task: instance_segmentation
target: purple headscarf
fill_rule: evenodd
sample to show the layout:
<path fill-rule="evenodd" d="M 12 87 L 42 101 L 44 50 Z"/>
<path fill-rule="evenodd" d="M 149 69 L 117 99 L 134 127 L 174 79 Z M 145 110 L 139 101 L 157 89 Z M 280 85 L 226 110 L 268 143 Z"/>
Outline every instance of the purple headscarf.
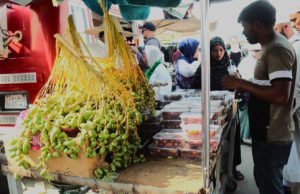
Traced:
<path fill-rule="evenodd" d="M 180 52 L 184 55 L 179 58 L 179 59 L 183 59 L 189 63 L 192 63 L 195 59 L 194 60 L 194 55 L 199 45 L 199 41 L 195 39 L 194 39 L 189 38 L 179 43 L 179 48 Z"/>
<path fill-rule="evenodd" d="M 177 60 L 176 65 L 176 85 L 180 87 L 182 89 L 190 89 L 192 86 L 192 84 L 194 76 L 186 77 L 180 74 L 178 70 L 179 69 L 178 65 L 179 65 L 180 60 L 184 60 L 188 63 L 190 64 L 194 61 L 195 61 L 194 57 L 195 53 L 198 48 L 200 42 L 194 39 L 186 39 L 186 40 L 179 43 L 179 49 L 183 56 L 182 56 Z"/>

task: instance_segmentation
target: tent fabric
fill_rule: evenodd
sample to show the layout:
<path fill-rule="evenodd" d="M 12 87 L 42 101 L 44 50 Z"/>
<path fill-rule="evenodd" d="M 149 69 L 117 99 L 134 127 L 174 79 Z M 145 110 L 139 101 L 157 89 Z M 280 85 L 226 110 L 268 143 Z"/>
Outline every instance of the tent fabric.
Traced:
<path fill-rule="evenodd" d="M 142 20 L 146 20 L 148 17 L 150 13 L 150 7 L 146 6 L 141 6 L 131 5 L 126 2 L 126 0 L 105 0 L 107 1 L 103 1 L 108 9 L 108 11 L 112 4 L 118 4 L 120 9 L 120 12 L 122 16 L 125 20 L 137 20 L 141 19 Z M 103 12 L 99 5 L 98 0 L 83 0 L 83 1 L 87 7 L 96 13 L 101 16 L 103 15 Z"/>
<path fill-rule="evenodd" d="M 103 12 L 98 2 L 98 0 L 83 0 L 84 4 L 90 9 L 97 14 L 101 16 L 103 15 Z M 110 6 L 111 8 L 112 2 L 110 1 L 104 1 L 104 3 L 107 9 L 109 10 Z"/>
<path fill-rule="evenodd" d="M 162 44 L 173 43 L 177 43 L 187 38 L 188 37 L 193 38 L 199 40 L 200 38 L 200 22 L 201 21 L 197 20 L 197 24 L 195 20 L 194 20 L 185 19 L 187 20 L 177 20 L 173 21 L 169 20 L 165 20 L 164 23 L 160 23 L 156 33 L 156 38 L 158 38 Z M 217 21 L 213 21 L 209 23 L 209 30 L 210 32 L 214 32 L 216 30 L 218 23 Z M 192 30 L 186 27 L 191 25 L 195 25 L 198 26 L 192 29 Z M 157 20 L 152 22 L 156 24 L 160 21 L 161 22 L 163 21 L 161 20 Z M 168 25 L 164 26 L 164 24 L 168 24 L 166 23 L 168 22 L 172 23 L 168 26 Z M 185 25 L 182 25 L 182 22 L 184 22 L 186 21 Z"/>
<path fill-rule="evenodd" d="M 177 7 L 181 2 L 181 0 L 155 0 L 157 1 L 153 0 L 126 0 L 128 4 L 144 6 L 162 7 Z"/>
<path fill-rule="evenodd" d="M 200 20 L 198 19 L 193 15 L 192 14 L 191 18 L 182 20 L 163 20 L 153 21 L 153 22 L 156 26 L 157 30 L 157 34 L 162 33 L 160 32 L 167 31 L 184 32 L 189 32 L 198 31 L 200 28 Z"/>
<path fill-rule="evenodd" d="M 193 1 L 191 0 L 187 1 L 183 1 L 175 8 L 171 7 L 167 8 L 164 8 L 165 11 L 172 16 L 179 19 L 183 19 L 185 17 L 186 13 L 190 7 L 193 3 Z"/>
<path fill-rule="evenodd" d="M 130 21 L 131 20 L 146 20 L 148 17 L 150 13 L 150 7 L 145 6 L 141 6 L 123 5 L 119 5 L 120 12 L 122 17 L 126 20 Z"/>
<path fill-rule="evenodd" d="M 150 7 L 160 7 L 164 8 L 169 7 L 174 7 L 178 6 L 181 2 L 181 0 L 161 0 L 157 1 L 149 0 L 106 0 L 107 4 L 107 8 L 109 9 L 112 4 L 117 4 L 119 5 L 121 14 L 124 19 L 129 20 L 146 20 L 148 17 L 150 13 Z M 86 5 L 88 7 L 93 11 L 102 17 L 103 13 L 99 5 L 97 0 L 83 0 L 83 1 Z"/>

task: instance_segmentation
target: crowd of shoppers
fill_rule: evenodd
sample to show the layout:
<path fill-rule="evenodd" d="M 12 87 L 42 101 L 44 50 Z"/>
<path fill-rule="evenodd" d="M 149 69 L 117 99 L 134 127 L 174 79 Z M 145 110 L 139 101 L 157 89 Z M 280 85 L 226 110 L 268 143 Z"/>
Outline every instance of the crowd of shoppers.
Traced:
<path fill-rule="evenodd" d="M 300 63 L 300 42 L 299 29 L 300 13 L 294 13 L 284 22 L 276 22 L 276 10 L 269 1 L 259 0 L 250 4 L 243 9 L 238 17 L 238 21 L 243 27 L 243 32 L 250 44 L 246 47 L 248 54 L 242 52 L 243 47 L 235 42 L 234 45 L 225 44 L 221 37 L 213 37 L 210 41 L 210 76 L 211 90 L 234 90 L 239 101 L 239 123 L 237 128 L 233 175 L 236 180 L 243 180 L 245 176 L 236 168 L 241 162 L 240 140 L 252 138 L 252 152 L 254 163 L 254 178 L 261 194 L 283 194 L 288 191 L 283 188 L 288 187 L 293 194 L 298 194 L 300 190 L 300 131 L 299 127 L 300 115 L 300 68 L 296 68 Z M 147 22 L 141 27 L 145 42 L 145 49 L 132 48 L 132 51 L 136 54 L 140 64 L 146 65 L 148 69 L 145 74 L 150 83 L 166 83 L 160 89 L 160 96 L 170 93 L 172 89 L 172 83 L 170 73 L 164 65 L 163 57 L 160 50 L 161 46 L 159 41 L 154 35 L 156 28 L 152 22 Z M 201 89 L 201 67 L 199 41 L 189 38 L 180 42 L 176 51 L 173 55 L 176 75 L 175 83 L 177 88 L 184 89 Z"/>

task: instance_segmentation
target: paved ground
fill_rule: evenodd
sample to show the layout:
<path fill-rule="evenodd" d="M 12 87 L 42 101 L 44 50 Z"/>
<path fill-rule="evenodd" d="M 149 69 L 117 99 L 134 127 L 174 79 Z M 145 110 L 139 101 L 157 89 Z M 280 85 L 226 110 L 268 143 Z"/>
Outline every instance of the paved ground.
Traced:
<path fill-rule="evenodd" d="M 242 145 L 242 164 L 237 168 L 244 174 L 245 178 L 243 181 L 238 182 L 238 187 L 235 193 L 236 194 L 259 194 L 258 190 L 255 183 L 253 175 L 253 161 L 252 157 L 251 146 L 247 145 Z"/>

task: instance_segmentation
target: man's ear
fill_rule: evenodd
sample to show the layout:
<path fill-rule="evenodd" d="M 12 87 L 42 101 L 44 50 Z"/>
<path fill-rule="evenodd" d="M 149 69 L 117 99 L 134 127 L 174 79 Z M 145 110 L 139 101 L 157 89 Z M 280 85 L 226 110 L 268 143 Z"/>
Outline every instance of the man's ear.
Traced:
<path fill-rule="evenodd" d="M 283 27 L 284 30 L 287 30 L 289 26 L 288 24 L 284 24 Z"/>
<path fill-rule="evenodd" d="M 261 23 L 263 22 L 261 22 L 257 20 L 258 21 L 254 21 L 253 24 L 254 28 L 257 29 L 261 29 L 265 26 Z"/>

